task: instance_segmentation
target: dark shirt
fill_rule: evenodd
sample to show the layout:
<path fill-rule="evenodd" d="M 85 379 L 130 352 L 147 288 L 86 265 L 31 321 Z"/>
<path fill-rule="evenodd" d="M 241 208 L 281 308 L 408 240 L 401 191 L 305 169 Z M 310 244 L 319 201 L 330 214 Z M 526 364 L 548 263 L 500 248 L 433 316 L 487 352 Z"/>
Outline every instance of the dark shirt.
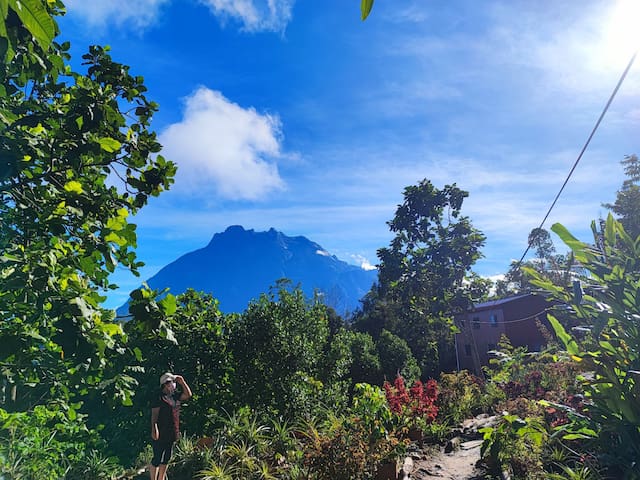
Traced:
<path fill-rule="evenodd" d="M 175 391 L 172 396 L 166 396 L 161 393 L 152 401 L 151 408 L 160 408 L 157 421 L 159 435 L 158 442 L 171 442 L 176 441 L 179 437 L 179 415 L 181 403 L 179 399 L 182 393 Z"/>

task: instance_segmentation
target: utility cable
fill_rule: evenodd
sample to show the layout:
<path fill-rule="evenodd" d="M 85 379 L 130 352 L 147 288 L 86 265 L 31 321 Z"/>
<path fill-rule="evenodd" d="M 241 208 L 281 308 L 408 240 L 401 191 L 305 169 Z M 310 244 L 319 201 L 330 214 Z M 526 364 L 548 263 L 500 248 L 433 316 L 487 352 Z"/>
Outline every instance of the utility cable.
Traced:
<path fill-rule="evenodd" d="M 517 323 L 530 320 L 545 314 L 550 311 L 553 311 L 553 307 L 548 307 L 536 313 L 516 319 L 510 320 L 505 320 L 497 322 L 485 321 L 476 320 L 472 320 L 468 323 L 471 325 L 489 325 L 496 326 L 500 325 L 507 324 Z M 465 322 L 469 319 L 466 318 L 462 320 Z"/>
<path fill-rule="evenodd" d="M 557 194 L 538 228 L 541 229 L 545 223 L 568 182 L 595 134 L 622 84 L 633 64 L 638 53 L 638 49 L 635 50 L 629 61 L 611 95 L 597 121 L 589 136 L 572 167 L 562 186 Z M 522 256 L 515 266 L 516 270 L 520 266 L 531 247 L 531 242 L 528 242 L 528 245 Z"/>

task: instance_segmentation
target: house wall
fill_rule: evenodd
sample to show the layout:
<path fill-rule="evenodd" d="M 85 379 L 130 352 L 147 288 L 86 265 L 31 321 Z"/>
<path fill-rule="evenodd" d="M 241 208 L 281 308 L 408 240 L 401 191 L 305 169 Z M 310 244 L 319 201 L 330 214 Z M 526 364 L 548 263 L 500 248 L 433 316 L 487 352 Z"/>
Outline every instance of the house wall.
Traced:
<path fill-rule="evenodd" d="M 464 322 L 461 326 L 462 334 L 456 335 L 456 339 L 458 351 L 458 357 L 461 369 L 474 370 L 474 356 L 477 355 L 481 365 L 488 364 L 488 351 L 495 349 L 502 334 L 506 333 L 504 319 L 504 314 L 501 308 L 467 313 L 462 318 Z"/>
<path fill-rule="evenodd" d="M 502 334 L 506 335 L 514 346 L 526 346 L 529 351 L 539 351 L 546 342 L 536 324 L 536 315 L 543 311 L 539 316 L 541 321 L 548 326 L 544 311 L 548 304 L 543 297 L 534 295 L 519 296 L 510 301 L 508 299 L 498 304 L 476 309 L 456 317 L 456 323 L 462 332 L 455 337 L 459 368 L 479 373 L 479 366 L 489 365 L 489 357 L 487 352 L 496 348 Z"/>
<path fill-rule="evenodd" d="M 504 305 L 504 314 L 506 318 L 512 319 L 511 323 L 506 324 L 505 333 L 514 346 L 526 346 L 529 351 L 540 351 L 546 341 L 539 329 L 536 323 L 536 317 L 549 329 L 551 328 L 546 319 L 546 314 L 545 309 L 549 306 L 544 297 L 533 295 L 516 302 L 510 303 Z M 512 320 L 525 319 L 527 320 L 515 321 Z"/>

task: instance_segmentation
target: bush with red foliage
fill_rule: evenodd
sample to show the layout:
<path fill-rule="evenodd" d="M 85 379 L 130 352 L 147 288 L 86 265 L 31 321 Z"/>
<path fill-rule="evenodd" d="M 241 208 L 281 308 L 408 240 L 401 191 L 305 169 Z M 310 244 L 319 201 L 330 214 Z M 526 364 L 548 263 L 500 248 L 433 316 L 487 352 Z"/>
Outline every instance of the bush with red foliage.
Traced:
<path fill-rule="evenodd" d="M 392 386 L 388 381 L 384 382 L 383 386 L 389 407 L 393 413 L 399 416 L 408 418 L 414 423 L 421 420 L 428 424 L 434 421 L 437 417 L 438 409 L 436 405 L 436 401 L 438 397 L 438 385 L 436 381 L 431 379 L 424 384 L 419 380 L 415 381 L 411 387 L 407 389 L 403 377 L 398 374 Z"/>

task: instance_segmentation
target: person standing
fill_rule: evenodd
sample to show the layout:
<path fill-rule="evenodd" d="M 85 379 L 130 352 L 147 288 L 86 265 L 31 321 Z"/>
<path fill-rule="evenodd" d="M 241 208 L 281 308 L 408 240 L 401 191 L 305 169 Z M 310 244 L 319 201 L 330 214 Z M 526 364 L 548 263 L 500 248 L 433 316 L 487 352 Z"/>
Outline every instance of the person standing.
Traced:
<path fill-rule="evenodd" d="M 164 373 L 160 378 L 160 385 L 161 389 L 158 396 L 152 401 L 151 410 L 151 433 L 153 452 L 153 457 L 149 468 L 151 480 L 165 480 L 167 466 L 171 456 L 174 442 L 179 438 L 179 416 L 181 403 L 192 397 L 192 391 L 182 376 L 169 373 Z M 181 386 L 179 391 L 177 385 Z"/>

